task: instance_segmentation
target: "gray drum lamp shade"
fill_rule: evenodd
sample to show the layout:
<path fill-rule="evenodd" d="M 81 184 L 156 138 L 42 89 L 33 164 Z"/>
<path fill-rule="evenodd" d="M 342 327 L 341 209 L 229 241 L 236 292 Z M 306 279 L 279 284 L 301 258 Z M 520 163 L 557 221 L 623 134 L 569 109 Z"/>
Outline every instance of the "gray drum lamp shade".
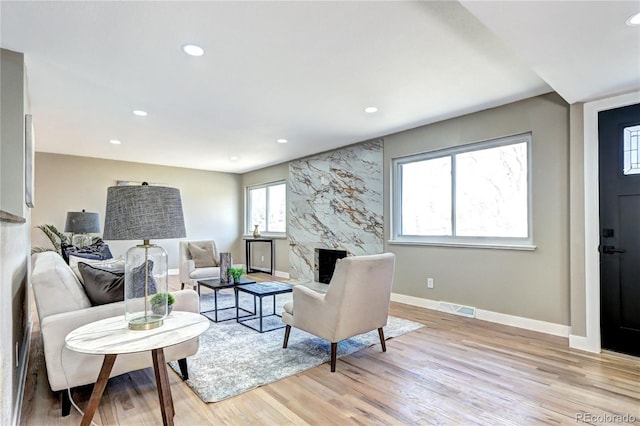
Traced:
<path fill-rule="evenodd" d="M 114 186 L 108 188 L 103 239 L 108 240 L 141 240 L 183 238 L 186 234 L 180 193 L 179 189 L 160 186 L 152 186 L 145 183 L 138 186 Z"/>
<path fill-rule="evenodd" d="M 98 213 L 90 212 L 86 212 L 83 208 L 82 212 L 68 212 L 66 218 L 64 232 L 68 232 L 76 234 L 87 233 L 100 233 L 100 219 Z"/>

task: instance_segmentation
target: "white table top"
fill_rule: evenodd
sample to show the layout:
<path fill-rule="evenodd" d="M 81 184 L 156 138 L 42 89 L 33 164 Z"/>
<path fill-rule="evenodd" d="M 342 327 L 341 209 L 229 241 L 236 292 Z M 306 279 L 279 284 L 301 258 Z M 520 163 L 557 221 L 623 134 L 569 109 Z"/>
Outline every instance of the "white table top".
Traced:
<path fill-rule="evenodd" d="M 103 355 L 108 354 L 118 354 L 139 352 L 162 348 L 181 343 L 198 336 L 209 328 L 210 322 L 207 318 L 197 313 L 174 310 L 164 321 L 163 325 L 157 328 L 149 330 L 130 330 L 123 315 L 96 321 L 77 328 L 68 334 L 65 339 L 66 347 L 71 350 L 82 353 Z"/>

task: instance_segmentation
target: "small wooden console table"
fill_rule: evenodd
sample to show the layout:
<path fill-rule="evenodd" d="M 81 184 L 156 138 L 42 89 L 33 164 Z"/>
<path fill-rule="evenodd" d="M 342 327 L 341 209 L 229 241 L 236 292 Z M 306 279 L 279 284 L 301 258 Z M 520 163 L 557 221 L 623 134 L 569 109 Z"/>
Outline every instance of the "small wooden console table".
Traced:
<path fill-rule="evenodd" d="M 192 312 L 174 311 L 164 320 L 163 326 L 149 330 L 129 330 L 123 315 L 93 322 L 80 327 L 67 334 L 65 341 L 67 348 L 73 351 L 90 354 L 104 355 L 104 361 L 81 422 L 82 426 L 90 425 L 98 406 L 118 354 L 151 351 L 162 417 L 164 425 L 173 425 L 173 418 L 175 414 L 169 382 L 163 348 L 184 342 L 198 336 L 208 329 L 210 322 L 206 317 Z"/>
<path fill-rule="evenodd" d="M 258 272 L 266 272 L 262 270 L 251 267 L 251 247 L 253 243 L 268 243 L 270 246 L 270 269 L 268 272 L 272 276 L 275 269 L 275 253 L 274 240 L 265 238 L 258 238 L 254 239 L 245 239 L 246 251 L 246 255 L 247 273 Z"/>

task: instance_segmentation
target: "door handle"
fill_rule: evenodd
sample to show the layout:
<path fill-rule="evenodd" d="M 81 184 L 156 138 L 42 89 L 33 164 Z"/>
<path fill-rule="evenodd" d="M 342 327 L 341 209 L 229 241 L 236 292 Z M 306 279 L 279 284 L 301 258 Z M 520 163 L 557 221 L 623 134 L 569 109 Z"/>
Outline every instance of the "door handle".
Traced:
<path fill-rule="evenodd" d="M 627 251 L 624 249 L 618 249 L 614 247 L 616 246 L 605 245 L 603 246 L 601 246 L 602 252 L 602 253 L 607 254 L 624 253 Z"/>

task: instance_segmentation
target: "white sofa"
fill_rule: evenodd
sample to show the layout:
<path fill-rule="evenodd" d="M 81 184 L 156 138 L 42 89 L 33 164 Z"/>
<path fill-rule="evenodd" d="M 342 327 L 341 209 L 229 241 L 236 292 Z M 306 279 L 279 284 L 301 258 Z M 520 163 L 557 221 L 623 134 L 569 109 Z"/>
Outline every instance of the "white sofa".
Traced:
<path fill-rule="evenodd" d="M 124 314 L 124 302 L 119 302 L 96 306 L 92 306 L 81 284 L 73 271 L 56 252 L 44 252 L 32 254 L 32 266 L 31 283 L 35 297 L 43 342 L 47 374 L 52 391 L 62 391 L 62 414 L 67 415 L 70 411 L 70 403 L 66 389 L 89 384 L 96 382 L 103 360 L 103 356 L 83 354 L 71 351 L 65 347 L 65 338 L 68 333 L 80 326 L 102 319 Z M 150 351 L 131 354 L 119 355 L 113 367 L 110 377 L 153 366 Z M 181 344 L 165 348 L 164 353 L 167 361 L 178 360 L 183 376 L 187 379 L 187 369 L 186 358 L 196 353 L 199 347 L 199 339 L 195 338 Z M 199 296 L 192 290 L 183 290 L 171 293 L 175 296 L 174 310 L 199 312 Z"/>

